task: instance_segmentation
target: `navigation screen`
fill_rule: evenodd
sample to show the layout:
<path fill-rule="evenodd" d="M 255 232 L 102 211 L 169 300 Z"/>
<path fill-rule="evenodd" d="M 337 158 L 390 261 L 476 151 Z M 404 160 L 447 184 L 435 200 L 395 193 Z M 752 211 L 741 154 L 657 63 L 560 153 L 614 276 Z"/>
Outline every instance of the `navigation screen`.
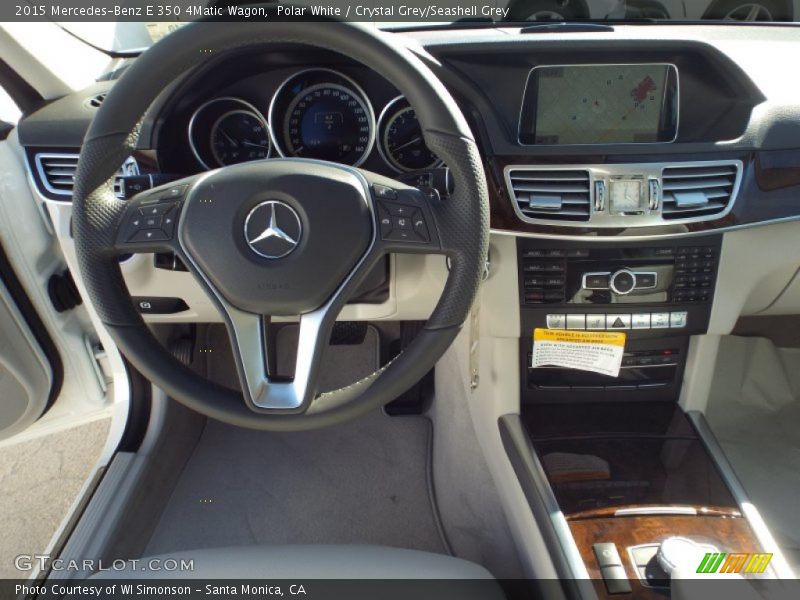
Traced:
<path fill-rule="evenodd" d="M 525 100 L 528 125 L 527 133 L 520 136 L 523 143 L 554 145 L 670 142 L 675 138 L 677 119 L 677 75 L 673 66 L 664 64 L 547 66 L 533 69 Z"/>

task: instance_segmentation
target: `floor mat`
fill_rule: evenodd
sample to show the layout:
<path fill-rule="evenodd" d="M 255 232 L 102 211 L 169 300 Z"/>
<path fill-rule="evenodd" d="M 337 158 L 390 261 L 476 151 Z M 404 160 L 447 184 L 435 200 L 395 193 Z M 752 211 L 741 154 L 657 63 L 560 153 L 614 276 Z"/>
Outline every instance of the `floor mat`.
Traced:
<path fill-rule="evenodd" d="M 257 544 L 331 543 L 377 544 L 445 553 L 430 499 L 429 480 L 431 421 L 421 417 L 388 417 L 378 411 L 340 426 L 309 432 L 283 434 L 245 430 L 210 421 L 170 500 L 145 553 L 149 555 L 199 548 Z M 376 369 L 378 335 L 371 327 L 364 343 L 356 346 L 337 346 L 329 351 L 322 379 L 326 387 L 351 383 Z M 279 352 L 289 352 L 293 337 L 287 334 Z"/>
<path fill-rule="evenodd" d="M 726 336 L 722 340 L 706 416 L 713 431 L 752 502 L 756 506 L 795 570 L 800 566 L 800 514 L 796 511 L 797 498 L 800 491 L 800 356 L 800 349 L 777 348 L 767 339 Z"/>

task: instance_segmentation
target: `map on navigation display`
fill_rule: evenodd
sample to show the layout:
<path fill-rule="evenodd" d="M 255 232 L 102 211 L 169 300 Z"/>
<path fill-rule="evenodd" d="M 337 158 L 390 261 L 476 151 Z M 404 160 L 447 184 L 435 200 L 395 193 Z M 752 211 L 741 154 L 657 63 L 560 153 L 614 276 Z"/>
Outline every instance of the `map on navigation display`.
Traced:
<path fill-rule="evenodd" d="M 645 143 L 660 141 L 659 137 L 670 66 L 662 64 L 643 64 L 639 65 L 619 65 L 555 66 L 541 67 L 533 71 L 537 88 L 535 126 L 535 144 Z"/>

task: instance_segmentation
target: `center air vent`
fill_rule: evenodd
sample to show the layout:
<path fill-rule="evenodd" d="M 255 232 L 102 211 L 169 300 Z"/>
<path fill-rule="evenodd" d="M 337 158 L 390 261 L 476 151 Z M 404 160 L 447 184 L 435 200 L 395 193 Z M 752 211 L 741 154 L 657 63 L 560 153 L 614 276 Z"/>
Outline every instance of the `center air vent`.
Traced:
<path fill-rule="evenodd" d="M 53 196 L 62 197 L 71 197 L 73 192 L 75 174 L 79 158 L 79 154 L 55 153 L 40 153 L 35 155 L 35 163 L 41 184 L 46 192 Z M 131 156 L 125 162 L 118 172 L 119 175 L 135 175 L 139 173 L 138 164 Z M 119 184 L 115 182 L 115 190 L 119 195 Z"/>
<path fill-rule="evenodd" d="M 518 210 L 524 217 L 542 220 L 577 221 L 588 221 L 591 213 L 591 179 L 589 170 L 580 169 L 570 170 L 525 167 L 508 170 L 507 175 L 510 192 Z"/>
<path fill-rule="evenodd" d="M 737 163 L 705 164 L 664 168 L 662 176 L 663 195 L 662 200 L 662 215 L 665 220 L 712 216 L 725 211 L 731 203 L 738 184 L 740 174 Z"/>

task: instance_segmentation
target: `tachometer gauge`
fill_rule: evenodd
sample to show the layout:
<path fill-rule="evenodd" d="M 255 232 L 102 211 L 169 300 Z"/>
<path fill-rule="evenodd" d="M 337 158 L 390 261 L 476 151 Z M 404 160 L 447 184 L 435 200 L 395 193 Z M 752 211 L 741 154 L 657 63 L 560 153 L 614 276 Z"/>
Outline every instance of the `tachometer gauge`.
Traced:
<path fill-rule="evenodd" d="M 379 149 L 388 164 L 398 171 L 411 171 L 428 169 L 439 165 L 441 161 L 426 145 L 423 138 L 421 127 L 414 110 L 403 97 L 398 97 L 389 103 L 381 114 L 378 126 L 380 141 Z"/>
<path fill-rule="evenodd" d="M 217 163 L 221 166 L 268 158 L 270 151 L 270 140 L 267 126 L 263 119 L 253 112 L 246 110 L 232 110 L 219 117 L 212 127 L 210 144 L 213 156 Z"/>
<path fill-rule="evenodd" d="M 289 153 L 294 156 L 321 159 L 353 165 L 360 164 L 365 158 L 372 139 L 372 126 L 366 105 L 356 92 L 337 84 L 319 84 L 302 91 L 290 105 L 285 121 L 284 135 Z"/>

